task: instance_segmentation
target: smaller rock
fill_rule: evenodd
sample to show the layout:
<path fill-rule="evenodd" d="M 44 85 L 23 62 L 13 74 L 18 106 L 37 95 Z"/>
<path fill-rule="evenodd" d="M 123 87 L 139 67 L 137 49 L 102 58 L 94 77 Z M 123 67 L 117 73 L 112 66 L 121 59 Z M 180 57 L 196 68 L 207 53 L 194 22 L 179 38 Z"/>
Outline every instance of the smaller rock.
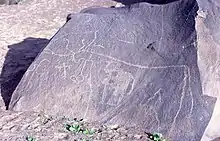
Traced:
<path fill-rule="evenodd" d="M 42 130 L 44 130 L 39 127 L 35 128 L 35 131 L 38 132 L 42 132 Z"/>
<path fill-rule="evenodd" d="M 4 125 L 2 129 L 5 130 L 11 130 L 16 126 L 13 124 L 7 124 L 5 127 Z"/>
<path fill-rule="evenodd" d="M 102 129 L 98 128 L 99 129 L 94 128 L 92 129 L 98 132 L 96 133 L 101 133 L 102 131 Z"/>
<path fill-rule="evenodd" d="M 121 3 L 117 3 L 115 6 L 116 8 L 121 7 L 123 7 L 126 6 Z"/>
<path fill-rule="evenodd" d="M 115 124 L 117 125 L 111 125 L 109 128 L 112 130 L 117 130 L 119 127 L 119 125 Z"/>
<path fill-rule="evenodd" d="M 66 133 L 57 133 L 56 135 L 55 133 L 55 138 L 60 139 L 61 139 L 64 140 L 62 139 L 67 140 L 69 137 L 70 136 Z"/>
<path fill-rule="evenodd" d="M 40 125 L 40 123 L 36 123 L 32 125 L 31 128 L 34 129 L 38 128 Z"/>
<path fill-rule="evenodd" d="M 110 136 L 106 139 L 109 140 L 113 140 L 115 136 L 116 135 L 108 135 Z"/>
<path fill-rule="evenodd" d="M 124 136 L 121 136 L 120 139 L 122 140 L 124 140 L 128 137 Z"/>
<path fill-rule="evenodd" d="M 24 124 L 21 128 L 22 132 L 24 130 L 27 130 L 30 126 L 30 124 Z"/>
<path fill-rule="evenodd" d="M 126 134 L 126 135 L 129 139 L 133 139 L 134 138 L 133 134 Z"/>
<path fill-rule="evenodd" d="M 207 11 L 199 10 L 197 12 L 198 16 L 204 18 L 205 19 L 208 14 Z"/>
<path fill-rule="evenodd" d="M 134 135 L 134 138 L 139 139 L 143 138 L 143 136 L 141 135 Z"/>

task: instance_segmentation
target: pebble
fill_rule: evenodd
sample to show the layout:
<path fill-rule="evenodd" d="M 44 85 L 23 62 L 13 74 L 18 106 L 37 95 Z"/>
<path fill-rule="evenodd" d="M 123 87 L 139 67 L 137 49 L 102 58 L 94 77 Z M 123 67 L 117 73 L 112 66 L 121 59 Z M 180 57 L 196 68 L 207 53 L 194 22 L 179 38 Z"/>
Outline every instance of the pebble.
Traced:
<path fill-rule="evenodd" d="M 70 136 L 66 133 L 58 133 L 54 136 L 58 139 L 63 139 L 67 140 L 69 137 Z"/>
<path fill-rule="evenodd" d="M 139 139 L 140 139 L 144 136 L 140 135 L 134 135 L 134 138 Z"/>
<path fill-rule="evenodd" d="M 123 140 L 127 138 L 126 136 L 121 136 L 120 139 Z"/>
<path fill-rule="evenodd" d="M 112 130 L 117 130 L 119 127 L 119 125 L 115 124 L 117 125 L 111 125 L 110 128 Z"/>
<path fill-rule="evenodd" d="M 26 130 L 31 126 L 28 124 L 24 124 L 21 128 L 21 130 Z"/>

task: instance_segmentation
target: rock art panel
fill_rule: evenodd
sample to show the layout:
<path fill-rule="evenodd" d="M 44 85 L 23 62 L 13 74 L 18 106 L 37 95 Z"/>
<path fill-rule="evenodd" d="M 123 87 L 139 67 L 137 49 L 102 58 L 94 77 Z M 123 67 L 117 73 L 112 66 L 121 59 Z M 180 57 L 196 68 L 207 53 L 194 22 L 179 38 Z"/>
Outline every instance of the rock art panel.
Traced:
<path fill-rule="evenodd" d="M 66 24 L 57 33 L 27 71 L 13 94 L 9 107 L 10 110 L 19 111 L 42 111 L 48 114 L 60 116 L 68 116 L 88 119 L 90 121 L 98 121 L 102 124 L 122 124 L 128 126 L 137 126 L 149 132 L 160 132 L 170 140 L 189 141 L 200 140 L 207 125 L 211 117 L 215 102 L 215 98 L 203 95 L 200 81 L 199 70 L 197 66 L 197 59 L 195 25 L 194 17 L 198 7 L 196 1 L 190 1 L 184 0 L 164 5 L 155 5 L 147 3 L 134 4 L 129 7 L 115 8 L 93 8 L 81 11 L 81 13 L 70 15 Z"/>

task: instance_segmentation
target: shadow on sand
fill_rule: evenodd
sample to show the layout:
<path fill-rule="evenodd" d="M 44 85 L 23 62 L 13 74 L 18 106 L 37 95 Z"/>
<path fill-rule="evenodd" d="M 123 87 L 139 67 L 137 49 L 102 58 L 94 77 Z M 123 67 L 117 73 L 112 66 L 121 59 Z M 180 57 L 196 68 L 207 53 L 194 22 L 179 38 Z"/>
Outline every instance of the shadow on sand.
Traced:
<path fill-rule="evenodd" d="M 30 37 L 25 39 L 22 42 L 8 46 L 9 50 L 6 55 L 1 74 L 0 79 L 1 91 L 1 95 L 4 101 L 7 110 L 13 92 L 16 88 L 22 77 L 28 68 L 35 59 L 40 52 L 44 49 L 49 42 L 49 40 L 48 39 L 38 38 L 34 38 Z"/>

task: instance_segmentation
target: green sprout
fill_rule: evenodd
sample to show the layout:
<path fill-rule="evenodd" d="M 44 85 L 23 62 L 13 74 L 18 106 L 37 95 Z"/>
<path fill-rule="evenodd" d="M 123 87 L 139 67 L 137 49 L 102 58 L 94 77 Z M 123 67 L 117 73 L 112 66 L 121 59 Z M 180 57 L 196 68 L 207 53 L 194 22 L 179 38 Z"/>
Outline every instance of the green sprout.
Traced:
<path fill-rule="evenodd" d="M 27 136 L 29 137 L 26 137 L 26 141 L 35 141 L 37 140 L 33 137 L 31 136 Z"/>
<path fill-rule="evenodd" d="M 95 133 L 95 131 L 93 130 L 87 129 L 89 128 L 84 128 L 81 126 L 77 124 L 78 125 L 74 125 L 66 124 L 64 125 L 67 130 L 71 132 L 81 133 L 79 132 L 81 132 L 86 135 L 91 135 Z"/>
<path fill-rule="evenodd" d="M 152 133 L 154 134 L 149 133 L 145 133 L 147 134 L 149 139 L 152 141 L 167 141 L 164 139 L 163 138 L 162 134 L 158 133 Z"/>

